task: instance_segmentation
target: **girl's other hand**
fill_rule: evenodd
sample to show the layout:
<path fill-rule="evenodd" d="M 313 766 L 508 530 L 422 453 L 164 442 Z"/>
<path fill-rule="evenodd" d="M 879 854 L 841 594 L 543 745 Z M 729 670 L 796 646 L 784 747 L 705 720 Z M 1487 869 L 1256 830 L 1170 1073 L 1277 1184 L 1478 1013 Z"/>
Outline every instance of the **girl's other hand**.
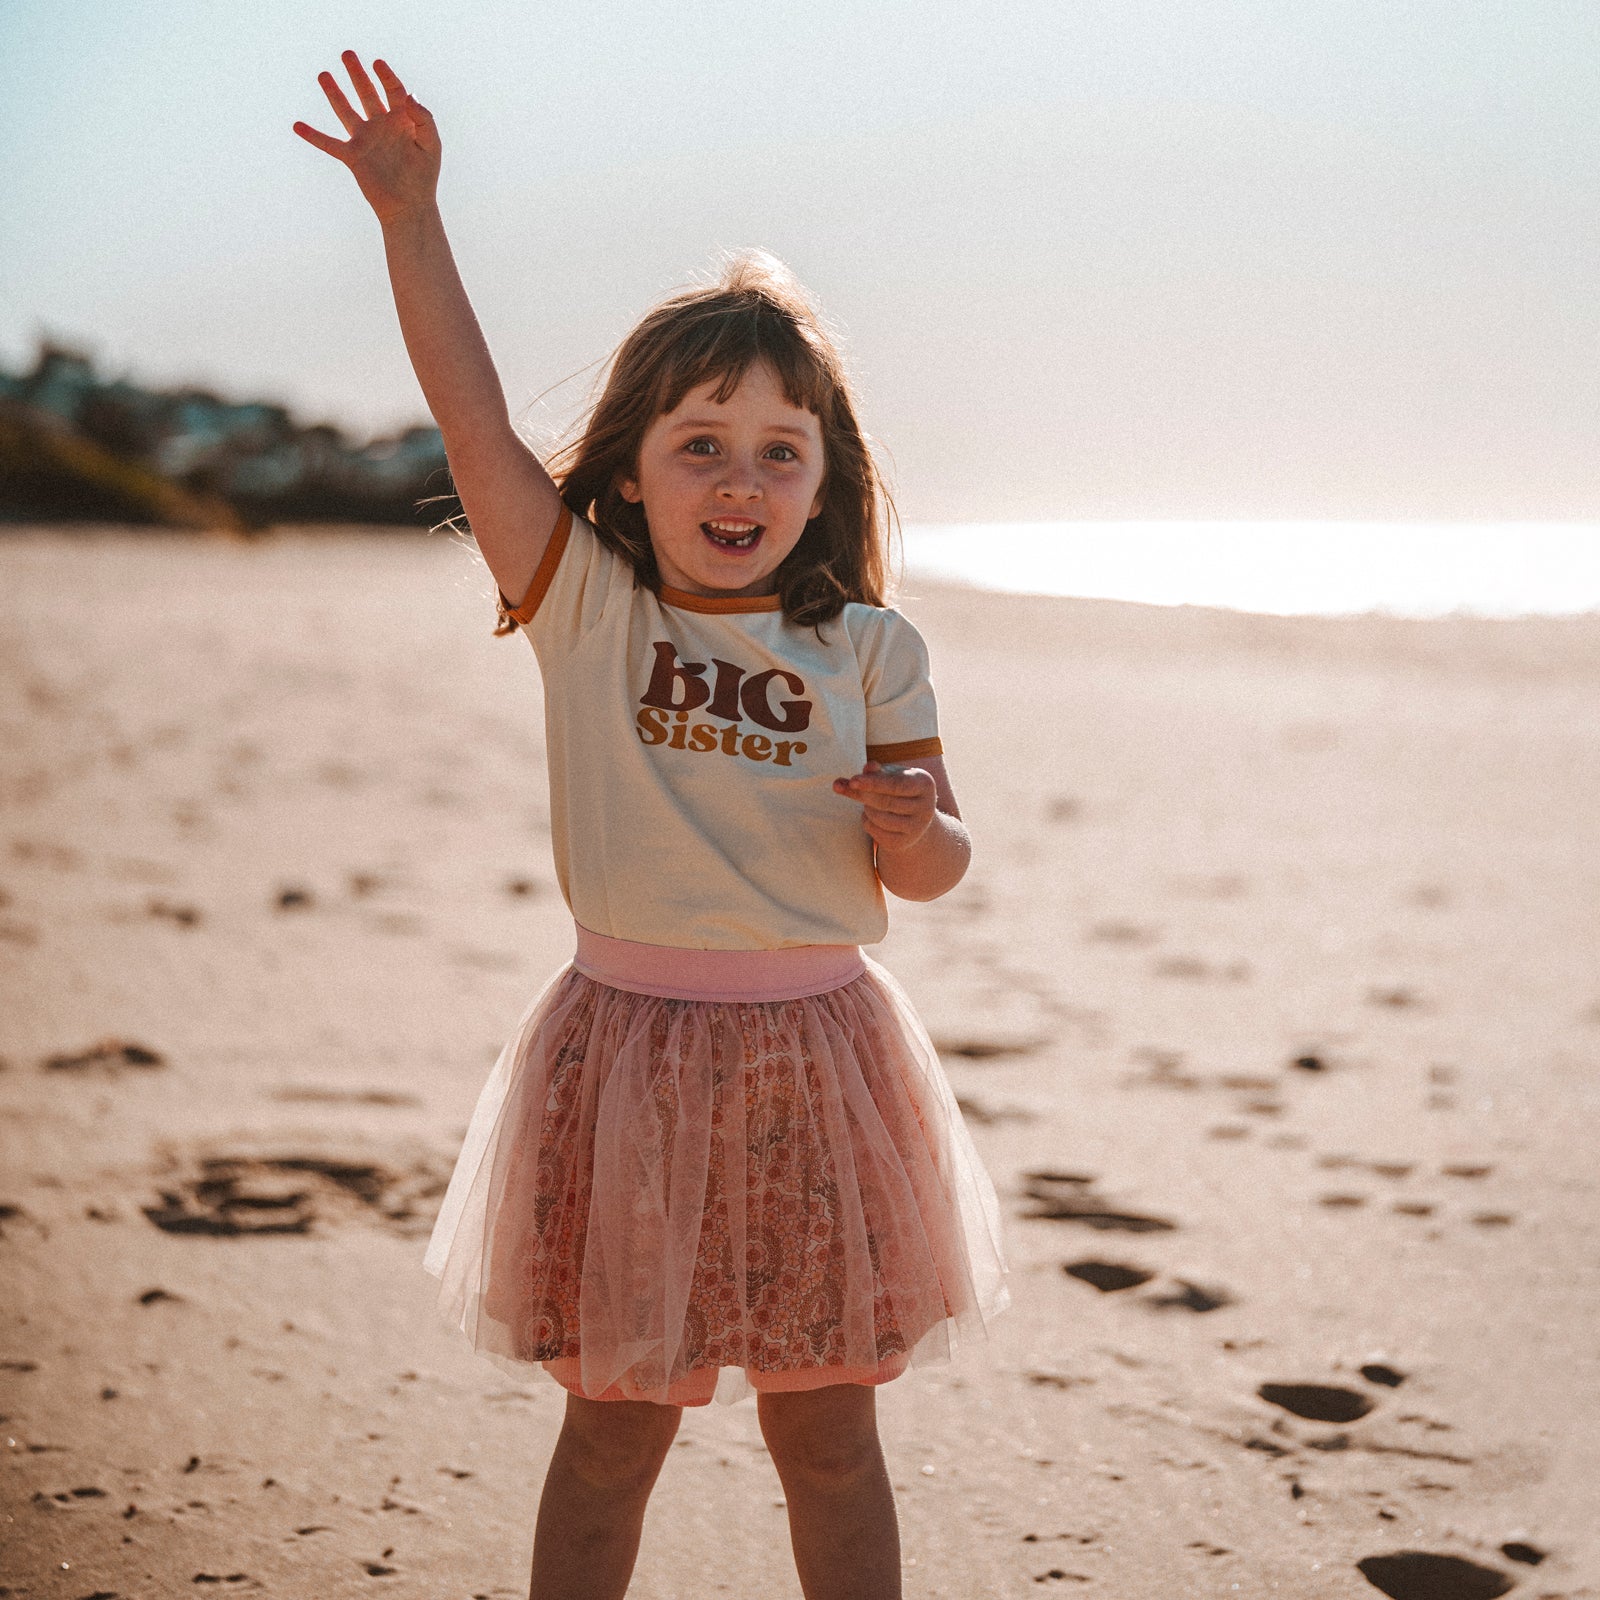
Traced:
<path fill-rule="evenodd" d="M 834 792 L 863 804 L 863 824 L 881 852 L 896 853 L 918 844 L 932 824 L 937 805 L 937 786 L 933 774 L 918 768 L 885 767 L 870 759 L 856 776 L 834 780 Z"/>
<path fill-rule="evenodd" d="M 382 59 L 374 59 L 373 67 L 388 97 L 387 107 L 354 51 L 346 50 L 341 57 L 366 116 L 353 109 L 333 74 L 324 70 L 317 79 L 350 139 L 342 142 L 298 121 L 292 130 L 308 142 L 346 165 L 381 223 L 434 202 L 441 159 L 441 143 L 431 114 L 407 92 L 398 77 Z"/>

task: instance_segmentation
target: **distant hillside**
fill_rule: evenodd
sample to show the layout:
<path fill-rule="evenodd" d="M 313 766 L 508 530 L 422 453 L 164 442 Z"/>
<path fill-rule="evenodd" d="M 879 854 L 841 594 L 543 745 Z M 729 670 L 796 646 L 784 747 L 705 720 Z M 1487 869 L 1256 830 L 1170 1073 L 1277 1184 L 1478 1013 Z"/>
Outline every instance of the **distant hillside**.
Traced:
<path fill-rule="evenodd" d="M 203 389 L 149 390 L 123 379 L 102 380 L 84 354 L 42 341 L 30 373 L 0 372 L 0 521 L 105 521 L 240 531 L 294 522 L 429 525 L 460 509 L 453 498 L 418 507 L 418 502 L 452 494 L 445 453 L 437 428 L 423 425 L 357 446 L 332 425 L 301 426 L 283 406 L 255 402 L 233 403 Z"/>

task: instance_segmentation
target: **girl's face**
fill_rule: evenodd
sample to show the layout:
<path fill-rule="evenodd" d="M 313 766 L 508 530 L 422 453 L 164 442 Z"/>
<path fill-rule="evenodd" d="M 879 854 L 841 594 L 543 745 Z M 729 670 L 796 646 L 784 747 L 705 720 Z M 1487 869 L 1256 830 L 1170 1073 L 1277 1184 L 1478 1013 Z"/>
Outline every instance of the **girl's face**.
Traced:
<path fill-rule="evenodd" d="M 653 550 L 664 585 L 703 596 L 749 596 L 776 593 L 775 574 L 823 503 L 825 460 L 820 421 L 813 412 L 789 404 L 776 373 L 764 362 L 754 362 L 725 403 L 711 399 L 719 380 L 713 379 L 689 391 L 673 411 L 656 416 L 646 430 L 638 452 L 637 477 L 618 481 L 623 498 L 643 505 Z"/>

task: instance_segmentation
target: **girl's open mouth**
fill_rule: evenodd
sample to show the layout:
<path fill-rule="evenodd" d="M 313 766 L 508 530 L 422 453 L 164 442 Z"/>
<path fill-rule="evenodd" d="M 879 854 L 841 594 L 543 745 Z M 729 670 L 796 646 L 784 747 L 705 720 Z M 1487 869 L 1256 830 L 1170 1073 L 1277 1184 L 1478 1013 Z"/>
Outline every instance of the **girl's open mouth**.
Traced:
<path fill-rule="evenodd" d="M 722 549 L 732 551 L 743 551 L 751 548 L 759 541 L 765 526 L 742 519 L 718 519 L 701 523 L 701 530 L 712 543 Z"/>

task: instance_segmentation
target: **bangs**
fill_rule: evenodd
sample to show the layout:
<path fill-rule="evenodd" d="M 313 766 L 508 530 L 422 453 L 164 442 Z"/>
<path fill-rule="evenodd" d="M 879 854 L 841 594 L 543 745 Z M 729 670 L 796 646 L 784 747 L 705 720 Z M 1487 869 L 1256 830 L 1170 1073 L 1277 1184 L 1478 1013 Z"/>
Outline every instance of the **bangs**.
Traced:
<path fill-rule="evenodd" d="M 826 353 L 813 347 L 791 318 L 779 309 L 742 298 L 736 301 L 706 303 L 691 327 L 682 329 L 659 373 L 651 408 L 660 415 L 674 410 L 692 389 L 715 382 L 712 398 L 718 404 L 728 401 L 751 366 L 763 361 L 774 370 L 788 404 L 825 418 L 840 379 Z"/>

